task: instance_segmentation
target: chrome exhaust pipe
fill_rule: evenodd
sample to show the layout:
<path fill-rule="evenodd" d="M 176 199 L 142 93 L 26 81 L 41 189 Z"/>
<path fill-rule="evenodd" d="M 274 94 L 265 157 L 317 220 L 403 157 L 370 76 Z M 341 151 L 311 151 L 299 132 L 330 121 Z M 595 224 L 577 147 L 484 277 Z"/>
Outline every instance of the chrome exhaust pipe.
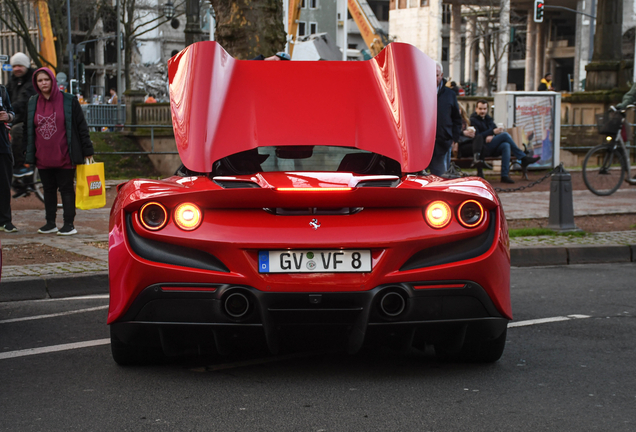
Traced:
<path fill-rule="evenodd" d="M 233 292 L 227 296 L 224 302 L 224 309 L 227 314 L 231 317 L 237 319 L 244 317 L 248 313 L 250 309 L 250 302 L 246 295 L 240 292 Z"/>
<path fill-rule="evenodd" d="M 403 296 L 396 292 L 391 291 L 387 293 L 382 296 L 379 303 L 380 309 L 386 316 L 391 317 L 395 317 L 401 314 L 405 310 L 406 306 L 406 302 Z"/>

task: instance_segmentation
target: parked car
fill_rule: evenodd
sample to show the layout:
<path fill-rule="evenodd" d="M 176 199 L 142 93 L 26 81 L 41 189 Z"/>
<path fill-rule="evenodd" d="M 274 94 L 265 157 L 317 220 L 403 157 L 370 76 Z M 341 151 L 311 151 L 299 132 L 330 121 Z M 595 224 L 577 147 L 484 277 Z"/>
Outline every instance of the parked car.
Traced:
<path fill-rule="evenodd" d="M 486 181 L 475 177 L 448 180 L 424 173 L 433 152 L 436 122 L 435 62 L 411 45 L 393 42 L 372 60 L 361 62 L 283 62 L 243 61 L 232 58 L 216 42 L 200 42 L 186 48 L 168 62 L 175 142 L 184 166 L 173 176 L 162 180 L 136 179 L 121 185 L 111 211 L 109 250 L 110 304 L 108 317 L 114 361 L 123 365 L 147 362 L 157 355 L 169 355 L 210 346 L 223 354 L 249 341 L 262 341 L 273 354 L 301 339 L 310 341 L 333 328 L 351 353 L 368 344 L 389 342 L 422 348 L 432 344 L 439 355 L 481 362 L 498 361 L 505 347 L 507 323 L 511 320 L 509 242 L 506 222 L 498 196 Z"/>

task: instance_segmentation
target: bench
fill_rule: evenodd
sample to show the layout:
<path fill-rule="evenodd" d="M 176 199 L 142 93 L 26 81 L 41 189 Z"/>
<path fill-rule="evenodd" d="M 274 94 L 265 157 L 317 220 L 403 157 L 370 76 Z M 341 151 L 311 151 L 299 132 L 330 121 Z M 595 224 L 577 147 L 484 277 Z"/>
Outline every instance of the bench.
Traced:
<path fill-rule="evenodd" d="M 473 156 L 469 157 L 462 157 L 460 158 L 454 157 L 450 160 L 458 167 L 462 169 L 470 168 L 473 162 Z M 483 160 L 490 163 L 494 161 L 501 161 L 501 157 L 487 157 Z M 525 180 L 529 180 L 527 173 L 527 167 L 522 167 L 522 178 Z M 477 170 L 477 176 L 484 178 L 483 168 L 479 167 Z M 511 168 L 517 161 L 514 155 L 511 159 L 510 164 Z"/>

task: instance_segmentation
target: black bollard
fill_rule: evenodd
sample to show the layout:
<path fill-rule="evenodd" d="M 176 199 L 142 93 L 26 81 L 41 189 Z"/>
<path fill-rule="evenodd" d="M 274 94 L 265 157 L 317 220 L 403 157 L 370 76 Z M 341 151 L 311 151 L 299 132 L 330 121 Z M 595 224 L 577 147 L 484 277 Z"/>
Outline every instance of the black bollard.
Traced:
<path fill-rule="evenodd" d="M 574 225 L 573 198 L 571 175 L 560 165 L 551 176 L 550 195 L 549 218 L 548 228 L 558 232 L 563 232 L 582 231 Z"/>

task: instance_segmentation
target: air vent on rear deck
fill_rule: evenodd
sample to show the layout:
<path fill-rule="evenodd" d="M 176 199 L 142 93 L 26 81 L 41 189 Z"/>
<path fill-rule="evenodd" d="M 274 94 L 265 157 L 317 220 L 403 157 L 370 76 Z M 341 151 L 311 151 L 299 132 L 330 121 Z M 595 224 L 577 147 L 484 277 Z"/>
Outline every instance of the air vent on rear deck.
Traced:
<path fill-rule="evenodd" d="M 379 180 L 367 180 L 359 182 L 355 187 L 396 187 L 399 183 L 400 179 L 381 179 Z"/>
<path fill-rule="evenodd" d="M 254 182 L 248 181 L 221 180 L 216 180 L 215 178 L 214 182 L 220 186 L 226 189 L 245 188 L 260 188 L 260 186 Z"/>
<path fill-rule="evenodd" d="M 264 210 L 271 214 L 288 216 L 311 215 L 349 215 L 357 213 L 364 209 L 361 207 L 344 207 L 340 208 L 264 208 Z"/>

